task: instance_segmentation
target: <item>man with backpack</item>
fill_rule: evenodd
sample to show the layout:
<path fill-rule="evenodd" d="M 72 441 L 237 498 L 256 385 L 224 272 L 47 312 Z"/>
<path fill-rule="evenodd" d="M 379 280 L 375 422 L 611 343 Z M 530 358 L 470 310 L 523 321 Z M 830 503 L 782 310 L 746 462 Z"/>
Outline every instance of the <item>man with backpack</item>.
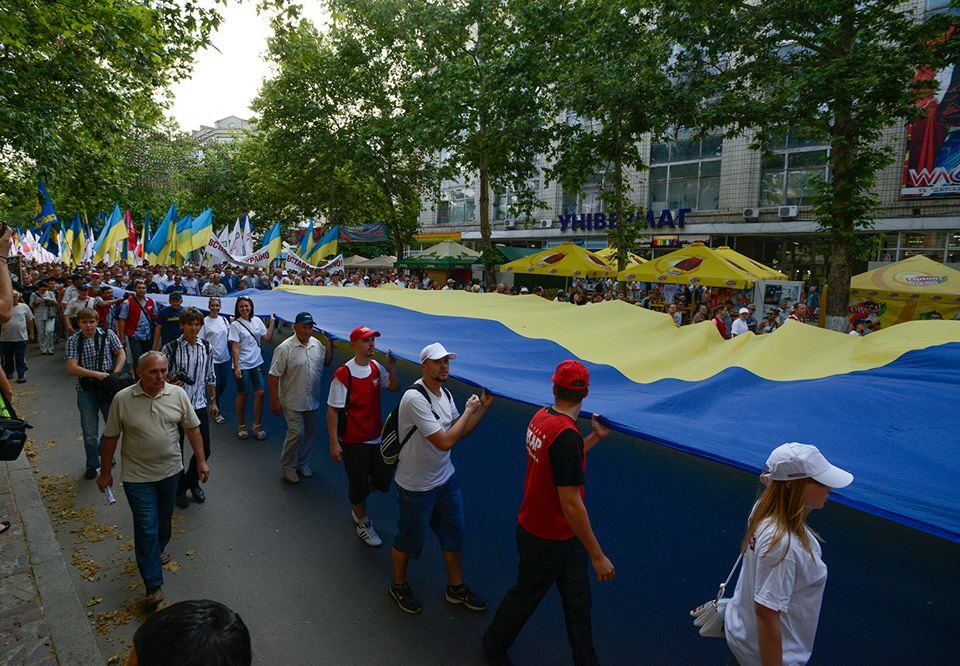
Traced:
<path fill-rule="evenodd" d="M 372 487 L 386 493 L 389 489 L 393 470 L 384 462 L 380 452 L 382 422 L 380 392 L 384 390 L 396 391 L 398 387 L 394 357 L 388 353 L 385 367 L 373 358 L 376 348 L 375 339 L 382 334 L 365 326 L 359 326 L 350 333 L 350 344 L 355 353 L 354 357 L 335 371 L 328 396 L 327 423 L 331 459 L 343 464 L 348 478 L 348 496 L 358 537 L 371 547 L 381 546 L 382 542 L 366 513 L 366 500 Z"/>
<path fill-rule="evenodd" d="M 469 397 L 461 416 L 449 391 L 441 386 L 449 379 L 450 360 L 457 358 L 436 341 L 420 351 L 422 377 L 402 397 L 397 412 L 397 431 L 406 443 L 400 450 L 395 478 L 399 505 L 399 525 L 392 549 L 393 580 L 388 591 L 404 613 L 417 614 L 422 610 L 422 605 L 411 590 L 406 574 L 408 560 L 420 557 L 428 526 L 432 528 L 439 540 L 448 575 L 445 599 L 449 604 L 461 604 L 474 611 L 486 610 L 487 603 L 463 584 L 462 555 L 464 531 L 464 511 L 459 481 L 450 458 L 450 451 L 457 442 L 472 432 L 492 403 L 492 396 L 483 390 L 481 399 L 475 395 Z"/>
<path fill-rule="evenodd" d="M 79 331 L 68 338 L 65 352 L 66 368 L 69 373 L 78 377 L 77 390 L 77 399 L 86 458 L 86 469 L 84 477 L 89 480 L 96 478 L 100 460 L 99 418 L 101 414 L 105 423 L 109 412 L 110 402 L 98 389 L 111 373 L 119 373 L 126 363 L 126 356 L 119 338 L 113 331 L 98 329 L 99 318 L 95 310 L 84 308 L 77 313 Z"/>
<path fill-rule="evenodd" d="M 147 291 L 146 281 L 137 278 L 134 283 L 134 295 L 129 296 L 122 305 L 119 315 L 116 321 L 118 334 L 122 343 L 129 342 L 131 357 L 131 364 L 136 372 L 139 357 L 146 352 L 151 350 L 153 339 L 153 328 L 157 321 L 157 310 L 155 302 L 146 295 Z"/>
<path fill-rule="evenodd" d="M 168 381 L 184 389 L 199 420 L 199 429 L 203 446 L 204 459 L 209 460 L 211 454 L 209 426 L 209 417 L 216 417 L 220 412 L 215 398 L 217 387 L 213 355 L 206 340 L 199 339 L 199 332 L 204 322 L 204 316 L 198 309 L 191 307 L 182 310 L 177 316 L 182 335 L 164 345 L 161 351 L 168 359 Z M 205 493 L 201 486 L 197 470 L 197 458 L 195 454 L 188 466 L 181 471 L 174 504 L 181 508 L 188 508 L 189 502 L 186 493 L 189 488 L 195 502 L 205 503 Z M 183 432 L 181 428 L 180 435 L 181 456 L 183 449 Z"/>

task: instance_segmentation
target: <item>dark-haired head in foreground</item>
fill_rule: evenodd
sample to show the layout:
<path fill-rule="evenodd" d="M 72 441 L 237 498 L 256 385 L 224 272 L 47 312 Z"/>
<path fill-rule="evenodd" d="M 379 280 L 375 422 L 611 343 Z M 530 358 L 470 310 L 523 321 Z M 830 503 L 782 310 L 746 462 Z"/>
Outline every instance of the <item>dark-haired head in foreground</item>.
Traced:
<path fill-rule="evenodd" d="M 239 615 L 221 603 L 208 600 L 190 600 L 176 603 L 152 614 L 136 632 L 133 639 L 134 645 L 127 662 L 128 666 L 240 666 L 249 666 L 252 662 L 251 643 L 248 629 Z"/>

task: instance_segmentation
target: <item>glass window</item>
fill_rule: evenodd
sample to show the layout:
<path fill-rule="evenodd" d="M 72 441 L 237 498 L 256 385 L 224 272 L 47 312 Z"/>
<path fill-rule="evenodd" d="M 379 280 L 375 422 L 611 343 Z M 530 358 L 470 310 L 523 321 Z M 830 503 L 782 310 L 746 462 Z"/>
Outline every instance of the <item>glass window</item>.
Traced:
<path fill-rule="evenodd" d="M 819 183 L 828 178 L 829 149 L 810 150 L 804 149 L 791 150 L 794 146 L 794 142 L 805 145 L 805 140 L 795 138 L 791 131 L 784 150 L 764 156 L 762 163 L 760 205 L 764 207 L 774 207 L 784 205 L 811 206 Z"/>
<path fill-rule="evenodd" d="M 665 143 L 653 143 L 651 146 L 651 152 L 650 163 L 653 164 L 665 163 L 669 161 L 669 146 Z"/>
<path fill-rule="evenodd" d="M 787 175 L 787 181 L 785 205 L 812 205 L 814 196 L 817 190 L 817 184 L 822 181 L 823 177 L 822 169 L 812 169 L 808 170 L 788 170 Z"/>
<path fill-rule="evenodd" d="M 449 209 L 449 202 L 442 201 L 437 204 L 437 224 L 444 226 L 449 225 L 449 218 L 450 214 Z"/>
<path fill-rule="evenodd" d="M 915 248 L 944 249 L 946 242 L 946 232 L 931 231 L 929 232 L 918 232 L 902 233 L 901 248 Z"/>
<path fill-rule="evenodd" d="M 960 247 L 960 233 L 953 232 L 949 234 L 949 243 L 951 247 Z"/>
<path fill-rule="evenodd" d="M 687 208 L 694 210 L 715 210 L 719 208 L 719 178 L 721 167 L 722 137 L 714 136 L 699 140 L 691 140 L 692 131 L 681 130 L 674 141 L 651 144 L 651 164 L 659 165 L 669 161 L 669 166 L 655 166 L 650 169 L 648 206 L 653 210 Z"/>
<path fill-rule="evenodd" d="M 600 196 L 602 188 L 602 175 L 598 173 L 593 173 L 586 178 L 580 193 L 576 194 L 564 192 L 563 199 L 563 206 L 564 214 L 584 214 L 602 212 L 603 208 Z"/>
<path fill-rule="evenodd" d="M 827 163 L 828 155 L 828 151 L 824 150 L 818 150 L 816 151 L 807 151 L 792 153 L 789 154 L 788 164 L 789 168 L 793 168 L 817 166 L 824 167 Z"/>
<path fill-rule="evenodd" d="M 785 198 L 784 177 L 784 173 L 780 170 L 775 171 L 764 171 L 761 176 L 760 206 L 766 207 L 781 206 Z"/>

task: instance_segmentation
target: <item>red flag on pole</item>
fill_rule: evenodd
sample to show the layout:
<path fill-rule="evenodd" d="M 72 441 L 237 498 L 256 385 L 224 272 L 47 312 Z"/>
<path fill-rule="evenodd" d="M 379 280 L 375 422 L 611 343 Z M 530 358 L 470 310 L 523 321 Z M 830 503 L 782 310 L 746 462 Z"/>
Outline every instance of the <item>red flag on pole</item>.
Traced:
<path fill-rule="evenodd" d="M 135 253 L 137 245 L 137 230 L 133 224 L 131 214 L 128 209 L 126 212 L 126 221 L 128 233 L 128 250 Z"/>

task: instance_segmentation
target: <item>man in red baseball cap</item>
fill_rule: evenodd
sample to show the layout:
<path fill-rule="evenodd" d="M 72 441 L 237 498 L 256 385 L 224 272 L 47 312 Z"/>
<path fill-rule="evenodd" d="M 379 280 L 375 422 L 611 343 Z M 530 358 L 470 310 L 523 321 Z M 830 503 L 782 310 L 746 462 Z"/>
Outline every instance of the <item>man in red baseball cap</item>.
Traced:
<path fill-rule="evenodd" d="M 375 340 L 382 334 L 365 326 L 359 326 L 351 332 L 350 342 L 356 356 L 335 371 L 328 395 L 327 424 L 331 459 L 343 464 L 348 478 L 348 496 L 358 537 L 372 548 L 383 544 L 366 514 L 365 502 L 372 488 L 388 492 L 393 471 L 383 460 L 379 448 L 382 425 L 380 393 L 383 389 L 398 391 L 398 384 L 394 357 L 388 352 L 385 367 L 373 358 L 376 348 Z"/>
<path fill-rule="evenodd" d="M 556 583 L 563 603 L 568 637 L 576 664 L 598 664 L 598 658 L 593 643 L 590 613 L 591 598 L 587 565 L 588 556 L 600 582 L 613 580 L 615 568 L 603 552 L 593 532 L 583 500 L 585 477 L 585 454 L 611 431 L 593 414 L 591 434 L 581 436 L 576 420 L 589 390 L 589 370 L 577 360 L 565 360 L 558 365 L 552 378 L 554 405 L 539 410 L 530 422 L 526 435 L 527 466 L 523 499 L 518 518 L 517 538 L 520 561 L 518 581 L 507 593 L 482 639 L 482 647 L 493 664 L 508 664 L 507 651 L 546 593 Z"/>

